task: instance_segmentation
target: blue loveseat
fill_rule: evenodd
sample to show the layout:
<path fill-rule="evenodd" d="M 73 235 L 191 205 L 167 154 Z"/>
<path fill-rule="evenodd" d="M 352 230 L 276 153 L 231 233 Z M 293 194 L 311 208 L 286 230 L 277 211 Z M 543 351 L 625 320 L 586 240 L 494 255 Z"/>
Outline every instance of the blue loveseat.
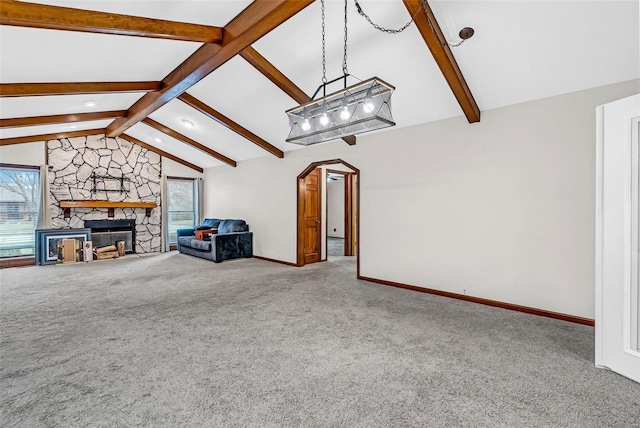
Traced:
<path fill-rule="evenodd" d="M 239 258 L 243 257 L 248 258 L 253 257 L 252 246 L 252 232 L 249 231 L 249 225 L 243 220 L 207 218 L 198 229 L 218 228 L 217 234 L 211 235 L 211 241 L 197 240 L 195 236 L 195 228 L 177 229 L 177 246 L 179 252 L 211 260 L 215 262 L 220 262 L 228 259 Z"/>

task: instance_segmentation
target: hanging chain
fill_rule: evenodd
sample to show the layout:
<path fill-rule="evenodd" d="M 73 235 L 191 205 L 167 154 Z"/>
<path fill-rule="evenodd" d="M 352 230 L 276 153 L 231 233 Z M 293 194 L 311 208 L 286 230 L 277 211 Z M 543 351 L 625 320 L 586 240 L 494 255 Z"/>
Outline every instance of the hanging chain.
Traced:
<path fill-rule="evenodd" d="M 464 39 L 456 43 L 452 43 L 446 42 L 444 43 L 440 42 L 441 46 L 443 46 L 443 47 L 448 45 L 449 47 L 453 47 L 453 48 L 461 46 L 465 41 Z"/>
<path fill-rule="evenodd" d="M 395 34 L 399 33 L 403 31 L 407 28 L 413 23 L 414 19 L 417 15 L 422 9 L 422 1 L 420 1 L 420 6 L 417 11 L 406 24 L 401 27 L 397 29 L 392 29 L 383 27 L 373 22 L 369 16 L 363 11 L 360 5 L 357 0 L 354 0 L 356 8 L 359 14 L 365 18 L 374 28 L 380 31 L 384 32 L 388 34 Z"/>
<path fill-rule="evenodd" d="M 455 43 L 451 43 L 444 39 L 444 33 L 443 35 L 441 31 L 440 34 L 442 34 L 442 39 L 438 36 L 438 32 L 435 30 L 430 14 L 426 14 L 427 21 L 434 37 L 437 39 L 439 44 L 443 47 L 447 46 L 452 47 L 458 47 L 466 41 L 463 39 L 459 42 Z M 422 6 L 422 0 L 420 2 Z"/>
<path fill-rule="evenodd" d="M 327 83 L 326 72 L 326 58 L 325 35 L 325 0 L 321 0 L 321 6 L 322 14 L 321 12 L 322 22 L 322 72 L 323 74 L 322 81 L 325 85 Z"/>
<path fill-rule="evenodd" d="M 348 8 L 347 10 L 348 4 L 348 0 L 344 0 L 344 50 L 343 63 L 342 67 L 344 75 L 348 75 L 347 60 L 347 41 L 348 37 L 347 22 Z"/>
<path fill-rule="evenodd" d="M 418 1 L 420 4 L 418 9 L 415 14 L 411 18 L 411 20 L 401 27 L 397 29 L 391 29 L 383 27 L 373 22 L 369 16 L 363 11 L 357 0 L 354 0 L 358 13 L 362 16 L 377 30 L 390 34 L 396 34 L 402 32 L 414 22 L 415 18 L 422 9 L 427 10 L 424 6 L 423 0 Z M 438 37 L 431 19 L 430 14 L 426 13 L 426 18 L 432 32 L 438 40 L 438 42 L 441 46 L 458 47 L 464 43 L 465 39 L 462 40 L 456 43 L 451 43 L 445 40 L 440 40 L 440 37 Z"/>

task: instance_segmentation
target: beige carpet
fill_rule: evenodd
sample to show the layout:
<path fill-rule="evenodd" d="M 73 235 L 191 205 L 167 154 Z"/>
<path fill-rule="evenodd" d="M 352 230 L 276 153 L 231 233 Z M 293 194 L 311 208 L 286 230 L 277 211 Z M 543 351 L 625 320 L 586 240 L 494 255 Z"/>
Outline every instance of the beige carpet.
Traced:
<path fill-rule="evenodd" d="M 175 427 L 333 427 L 640 427 L 640 385 L 593 366 L 593 328 L 355 280 L 354 259 L 344 257 L 298 269 L 255 259 L 230 260 L 219 264 L 174 253 L 155 256 L 134 257 L 83 264 L 7 269 L 0 271 L 0 325 L 1 329 L 0 406 L 2 427 Z"/>

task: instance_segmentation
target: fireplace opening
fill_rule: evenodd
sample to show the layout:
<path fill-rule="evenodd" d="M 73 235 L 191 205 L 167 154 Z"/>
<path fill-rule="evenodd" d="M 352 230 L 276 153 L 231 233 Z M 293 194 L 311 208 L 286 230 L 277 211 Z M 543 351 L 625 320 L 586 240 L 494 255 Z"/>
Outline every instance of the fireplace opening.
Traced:
<path fill-rule="evenodd" d="M 91 229 L 91 238 L 93 247 L 98 248 L 116 244 L 119 241 L 124 241 L 125 245 L 125 253 L 130 254 L 136 253 L 135 248 L 135 240 L 136 236 L 135 225 L 135 220 L 131 219 L 125 219 L 121 220 L 85 220 L 84 227 Z"/>

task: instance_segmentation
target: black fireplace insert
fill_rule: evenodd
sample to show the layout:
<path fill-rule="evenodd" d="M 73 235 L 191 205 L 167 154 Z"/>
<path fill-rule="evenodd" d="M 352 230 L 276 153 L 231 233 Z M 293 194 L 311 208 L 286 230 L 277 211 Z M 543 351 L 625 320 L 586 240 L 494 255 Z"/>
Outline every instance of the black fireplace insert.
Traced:
<path fill-rule="evenodd" d="M 91 238 L 93 247 L 98 248 L 111 245 L 116 245 L 117 241 L 125 241 L 125 253 L 131 254 L 135 252 L 135 240 L 136 236 L 135 223 L 135 219 L 123 219 L 121 220 L 84 220 L 84 227 L 91 229 Z"/>

